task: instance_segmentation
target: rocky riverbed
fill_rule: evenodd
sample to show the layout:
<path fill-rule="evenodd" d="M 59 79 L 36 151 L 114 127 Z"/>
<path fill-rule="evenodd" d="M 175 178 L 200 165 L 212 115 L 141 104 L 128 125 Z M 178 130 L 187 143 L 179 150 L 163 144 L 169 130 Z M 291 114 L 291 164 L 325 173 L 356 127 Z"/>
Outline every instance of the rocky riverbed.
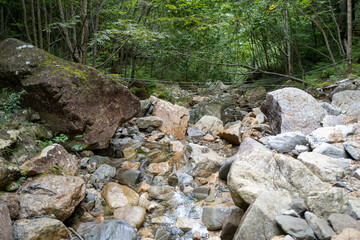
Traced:
<path fill-rule="evenodd" d="M 262 87 L 245 91 L 221 84 L 214 85 L 210 90 L 187 91 L 175 86 L 171 90 L 177 104 L 159 98 L 155 95 L 141 102 L 141 106 L 136 116 L 121 114 L 112 115 L 111 126 L 118 121 L 120 125 L 109 138 L 110 128 L 102 132 L 95 123 L 97 134 L 101 134 L 101 144 L 97 142 L 93 130 L 87 129 L 85 135 L 73 136 L 55 135 L 51 125 L 47 125 L 42 113 L 27 109 L 20 110 L 8 123 L 4 120 L 0 134 L 0 239 L 83 239 L 87 240 L 144 239 L 213 239 L 259 240 L 324 239 L 342 240 L 360 239 L 360 109 L 359 78 L 340 82 L 322 94 L 322 100 L 318 100 L 300 89 L 289 87 L 267 92 Z M 117 109 L 127 110 L 134 99 L 131 95 L 131 102 Z M 106 115 L 113 110 L 109 109 L 101 119 L 106 124 Z M 85 125 L 92 126 L 93 116 Z M 135 100 L 134 108 L 140 107 Z"/>

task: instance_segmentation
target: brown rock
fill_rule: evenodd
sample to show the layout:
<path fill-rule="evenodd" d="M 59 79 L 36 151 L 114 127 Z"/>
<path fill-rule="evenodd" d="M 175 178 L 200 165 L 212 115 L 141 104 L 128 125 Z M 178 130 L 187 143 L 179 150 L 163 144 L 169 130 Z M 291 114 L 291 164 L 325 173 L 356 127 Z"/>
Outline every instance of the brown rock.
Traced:
<path fill-rule="evenodd" d="M 114 214 L 114 219 L 122 219 L 127 223 L 132 226 L 137 228 L 141 227 L 145 219 L 146 212 L 145 208 L 137 206 L 127 206 L 123 207 L 115 209 Z"/>
<path fill-rule="evenodd" d="M 188 122 L 190 118 L 189 111 L 185 108 L 157 98 L 155 97 L 150 97 L 154 105 L 153 115 L 160 117 L 163 121 L 163 125 L 158 129 L 166 134 L 172 135 L 180 139 L 184 139 L 186 131 Z"/>
<path fill-rule="evenodd" d="M 11 219 L 13 219 L 13 220 L 17 219 L 18 214 L 19 210 L 19 205 L 18 194 L 14 193 L 9 193 L 5 192 L 1 194 L 0 195 L 0 201 L 4 201 L 7 205 L 9 210 Z"/>
<path fill-rule="evenodd" d="M 180 168 L 180 164 L 185 155 L 186 150 L 182 150 L 184 151 L 174 153 L 174 154 L 172 158 L 172 163 L 175 164 L 176 168 L 178 169 Z"/>
<path fill-rule="evenodd" d="M 51 175 L 38 178 L 28 182 L 24 185 L 19 197 L 20 204 L 19 219 L 28 218 L 37 216 L 54 214 L 60 221 L 66 220 L 73 212 L 76 206 L 84 199 L 86 187 L 84 182 L 80 177 L 58 176 Z"/>
<path fill-rule="evenodd" d="M 10 216 L 8 208 L 6 203 L 2 202 L 0 202 L 0 239 L 3 240 L 12 240 L 14 239 L 13 234 L 13 230 Z"/>
<path fill-rule="evenodd" d="M 332 237 L 331 240 L 359 240 L 360 238 L 360 231 L 356 229 L 352 228 L 345 228 L 341 233 L 337 235 Z"/>
<path fill-rule="evenodd" d="M 242 124 L 240 123 L 238 123 L 220 132 L 219 136 L 224 139 L 228 140 L 231 143 L 236 145 L 240 145 L 240 128 Z"/>
<path fill-rule="evenodd" d="M 27 240 L 54 240 L 67 239 L 70 237 L 67 230 L 66 226 L 60 221 L 55 219 L 45 218 L 39 218 L 37 219 L 23 219 L 19 220 L 14 223 L 14 231 L 16 239 Z"/>
<path fill-rule="evenodd" d="M 138 169 L 140 166 L 141 165 L 140 162 L 135 162 L 127 161 L 121 164 L 121 169 L 128 169 L 126 170 L 133 169 Z"/>
<path fill-rule="evenodd" d="M 71 140 L 79 141 L 81 145 L 88 145 L 88 149 L 97 149 L 106 148 L 110 140 L 118 127 L 127 120 L 135 116 L 140 111 L 140 103 L 128 90 L 110 78 L 90 67 L 63 60 L 33 46 L 15 39 L 6 39 L 0 43 L 0 51 L 2 56 L 0 60 L 0 87 L 20 87 L 26 89 L 25 103 L 40 114 L 41 118 L 53 133 L 63 133 L 69 136 Z M 83 132 L 87 133 L 81 139 L 73 138 Z"/>
<path fill-rule="evenodd" d="M 56 174 L 64 174 L 72 176 L 75 174 L 78 166 L 78 160 L 75 155 L 70 155 L 60 144 L 54 144 L 45 148 L 44 148 L 40 154 L 21 165 L 20 168 L 21 172 L 29 176 L 36 175 L 41 173 Z"/>
<path fill-rule="evenodd" d="M 136 152 L 134 148 L 128 147 L 130 148 L 126 148 L 122 150 L 122 152 L 124 156 L 125 159 L 130 161 L 131 160 L 135 159 L 136 157 Z"/>
<path fill-rule="evenodd" d="M 117 184 L 119 183 L 109 182 L 103 189 L 101 193 L 103 197 L 106 201 L 108 203 L 109 207 L 114 209 L 117 208 L 132 205 L 137 205 L 139 199 L 139 195 L 133 190 L 130 188 L 123 185 Z"/>
<path fill-rule="evenodd" d="M 7 186 L 14 181 L 19 177 L 20 177 L 20 169 L 16 166 L 13 164 L 12 164 L 4 159 L 0 157 L 0 189 L 2 189 L 6 190 Z"/>
<path fill-rule="evenodd" d="M 163 176 L 168 173 L 170 172 L 171 168 L 168 162 L 163 162 L 159 163 L 151 163 L 146 171 L 152 174 L 158 175 L 159 176 Z"/>

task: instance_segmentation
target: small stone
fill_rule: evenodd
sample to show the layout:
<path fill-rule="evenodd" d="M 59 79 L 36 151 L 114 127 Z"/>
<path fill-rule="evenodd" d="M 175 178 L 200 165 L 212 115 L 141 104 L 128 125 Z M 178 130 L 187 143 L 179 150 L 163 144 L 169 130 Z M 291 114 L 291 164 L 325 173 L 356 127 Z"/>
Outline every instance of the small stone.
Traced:
<path fill-rule="evenodd" d="M 224 219 L 230 212 L 230 210 L 229 208 L 219 207 L 204 207 L 203 210 L 202 217 L 202 221 L 209 231 L 211 231 L 220 230 L 222 227 Z"/>
<path fill-rule="evenodd" d="M 307 223 L 306 221 L 300 218 L 293 217 L 289 216 L 279 216 L 274 218 L 276 221 L 284 231 L 292 236 L 306 240 L 311 240 L 316 239 L 313 231 Z"/>
<path fill-rule="evenodd" d="M 141 129 L 145 129 L 151 127 L 156 128 L 160 127 L 163 123 L 163 121 L 160 117 L 152 116 L 148 116 L 146 117 L 142 117 L 137 119 L 136 122 L 137 126 Z"/>
<path fill-rule="evenodd" d="M 216 140 L 216 138 L 210 134 L 206 134 L 203 139 L 206 141 L 207 141 L 211 142 Z"/>
<path fill-rule="evenodd" d="M 130 147 L 131 148 L 126 148 L 122 150 L 123 155 L 126 160 L 130 161 L 136 158 L 136 153 L 135 149 Z"/>
<path fill-rule="evenodd" d="M 185 150 L 185 146 L 179 141 L 172 141 L 170 142 L 171 150 L 174 152 L 180 152 L 184 150 Z"/>
<path fill-rule="evenodd" d="M 168 182 L 170 186 L 175 187 L 178 185 L 178 178 L 176 174 L 177 173 L 174 173 L 170 174 L 168 178 Z"/>
<path fill-rule="evenodd" d="M 152 174 L 160 176 L 164 176 L 165 175 L 171 171 L 171 168 L 168 162 L 163 162 L 159 163 L 151 163 L 146 171 Z"/>
<path fill-rule="evenodd" d="M 85 150 L 80 153 L 81 157 L 85 158 L 88 157 L 94 156 L 94 153 L 92 151 L 88 150 Z"/>
<path fill-rule="evenodd" d="M 174 188 L 169 186 L 151 186 L 149 189 L 149 194 L 150 198 L 151 198 L 159 200 L 170 200 L 174 194 Z"/>
<path fill-rule="evenodd" d="M 300 216 L 295 210 L 291 209 L 292 210 L 289 210 L 285 212 L 284 211 L 284 215 L 296 217 L 300 218 Z"/>
<path fill-rule="evenodd" d="M 356 151 L 356 150 L 353 146 L 346 142 L 344 142 L 343 145 L 347 153 L 349 153 L 349 154 L 354 160 L 359 161 L 360 161 L 360 155 L 358 151 Z"/>
<path fill-rule="evenodd" d="M 344 214 L 334 213 L 329 216 L 328 220 L 335 231 L 335 232 L 339 234 L 341 232 L 346 228 L 353 228 L 359 230 L 360 230 L 360 226 L 358 222 L 353 218 L 350 216 L 346 214 Z"/>
<path fill-rule="evenodd" d="M 176 221 L 176 227 L 180 229 L 185 232 L 187 232 L 200 225 L 199 221 L 194 219 L 188 218 L 184 218 L 179 217 Z"/>
<path fill-rule="evenodd" d="M 103 240 L 101 239 L 114 240 L 136 240 L 137 236 L 135 231 L 133 227 L 132 227 L 123 220 L 106 220 L 102 221 L 95 221 L 91 222 L 81 223 L 77 231 L 84 239 L 96 239 Z"/>
<path fill-rule="evenodd" d="M 145 208 L 137 206 L 126 206 L 124 207 L 116 208 L 114 211 L 114 219 L 122 219 L 127 223 L 132 226 L 137 228 L 141 227 L 145 219 L 146 212 Z"/>
<path fill-rule="evenodd" d="M 334 158 L 346 158 L 347 156 L 346 152 L 342 149 L 336 147 L 330 144 L 326 143 L 323 143 L 321 144 L 313 150 L 313 152 L 328 156 Z"/>
<path fill-rule="evenodd" d="M 109 206 L 109 207 L 114 209 L 117 208 L 131 205 L 132 206 L 137 205 L 139 199 L 139 195 L 136 192 L 129 188 L 125 186 L 113 182 L 109 182 L 103 189 L 101 193 L 102 197 L 105 199 Z"/>
<path fill-rule="evenodd" d="M 202 200 L 208 197 L 210 192 L 210 187 L 198 187 L 193 190 L 193 193 L 195 197 L 196 198 L 200 200 Z"/>
<path fill-rule="evenodd" d="M 171 233 L 165 230 L 165 229 L 160 228 L 156 230 L 155 239 L 156 240 L 168 240 L 170 237 Z"/>
<path fill-rule="evenodd" d="M 335 235 L 335 233 L 331 227 L 329 225 L 327 221 L 321 218 L 310 212 L 306 212 L 305 214 L 305 218 L 307 222 L 313 230 L 316 236 L 320 239 L 330 239 L 331 237 Z"/>
<path fill-rule="evenodd" d="M 353 228 L 345 228 L 341 233 L 335 236 L 333 236 L 331 240 L 356 240 L 360 239 L 360 231 L 357 230 Z"/>
<path fill-rule="evenodd" d="M 233 205 L 230 209 L 230 214 L 225 217 L 223 223 L 221 234 L 220 236 L 222 240 L 232 240 L 237 229 L 244 214 L 244 212 L 241 208 L 234 206 Z"/>
<path fill-rule="evenodd" d="M 100 179 L 101 180 L 111 179 L 111 178 L 115 177 L 116 173 L 116 168 L 114 167 L 112 167 L 106 164 L 103 164 L 94 172 L 91 178 L 91 180 L 95 181 L 96 180 Z"/>
<path fill-rule="evenodd" d="M 117 172 L 116 176 L 116 180 L 121 184 L 128 185 L 134 185 L 139 181 L 141 174 L 141 172 L 137 170 L 133 169 L 125 170 L 127 169 L 119 169 Z"/>
<path fill-rule="evenodd" d="M 346 125 L 346 123 L 342 117 L 340 116 L 326 115 L 322 121 L 323 128 L 324 127 L 333 127 L 339 125 Z"/>
<path fill-rule="evenodd" d="M 308 209 L 304 199 L 296 199 L 292 201 L 291 205 L 291 209 L 295 210 L 300 216 L 304 216 L 303 215 L 307 210 L 308 212 Z"/>

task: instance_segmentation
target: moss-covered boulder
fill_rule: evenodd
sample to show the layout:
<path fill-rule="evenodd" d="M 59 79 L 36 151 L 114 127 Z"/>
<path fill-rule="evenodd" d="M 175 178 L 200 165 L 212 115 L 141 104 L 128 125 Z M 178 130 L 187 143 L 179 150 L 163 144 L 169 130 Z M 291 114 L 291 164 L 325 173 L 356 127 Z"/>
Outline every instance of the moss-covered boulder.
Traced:
<path fill-rule="evenodd" d="M 75 136 L 85 133 L 84 137 L 80 139 L 80 143 L 91 149 L 99 149 L 107 147 L 109 141 L 114 134 L 118 126 L 137 114 L 140 109 L 140 102 L 128 90 L 112 79 L 102 74 L 93 68 L 63 60 L 31 45 L 15 39 L 6 39 L 0 43 L 0 87 L 24 88 L 27 92 L 24 103 L 39 113 L 41 118 L 53 133 L 63 133 L 69 136 L 71 140 L 79 141 Z"/>

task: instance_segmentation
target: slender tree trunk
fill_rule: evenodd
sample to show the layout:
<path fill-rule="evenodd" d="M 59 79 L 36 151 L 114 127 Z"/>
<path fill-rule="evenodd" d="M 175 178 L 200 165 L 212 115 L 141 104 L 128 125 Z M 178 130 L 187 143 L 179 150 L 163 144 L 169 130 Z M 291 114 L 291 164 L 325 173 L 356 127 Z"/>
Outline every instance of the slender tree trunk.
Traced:
<path fill-rule="evenodd" d="M 43 49 L 43 44 L 42 27 L 41 10 L 40 7 L 40 0 L 37 0 L 37 18 L 39 37 L 40 48 Z"/>
<path fill-rule="evenodd" d="M 136 47 L 134 46 L 132 55 L 131 64 L 131 74 L 130 78 L 135 78 L 136 64 Z"/>
<path fill-rule="evenodd" d="M 349 74 L 352 73 L 352 0 L 347 0 L 347 38 L 347 46 L 348 64 L 348 72 Z"/>
<path fill-rule="evenodd" d="M 35 46 L 38 47 L 37 35 L 36 30 L 36 25 L 35 21 L 36 21 L 35 15 L 34 0 L 31 0 L 31 9 L 32 23 L 33 33 Z"/>
<path fill-rule="evenodd" d="M 25 0 L 22 0 L 23 16 L 24 24 L 27 37 L 29 42 L 32 43 L 33 43 L 29 30 L 27 22 L 28 21 L 27 17 L 27 13 L 26 9 Z M 3 20 L 2 22 L 4 22 Z"/>
<path fill-rule="evenodd" d="M 50 44 L 51 40 L 50 37 L 50 33 L 49 29 L 46 29 L 50 26 L 48 26 L 48 16 L 49 18 L 48 14 L 46 2 L 47 1 L 43 0 L 44 14 L 44 21 L 46 32 L 45 30 L 46 36 L 46 48 L 49 53 L 50 51 Z M 52 20 L 50 19 L 49 19 L 50 22 Z"/>
<path fill-rule="evenodd" d="M 94 35 L 93 53 L 92 66 L 94 67 L 96 66 L 97 50 L 97 36 L 99 25 L 100 6 L 100 2 L 98 1 L 97 1 L 96 8 L 95 18 Z M 121 61 L 122 61 L 121 57 L 120 60 Z M 120 58 L 120 53 L 119 56 Z"/>
<path fill-rule="evenodd" d="M 81 9 L 82 27 L 82 32 L 81 51 L 81 63 L 85 65 L 86 65 L 87 61 L 87 49 L 89 34 L 89 25 L 87 15 L 87 9 L 88 1 L 86 0 L 81 0 Z"/>
<path fill-rule="evenodd" d="M 59 25 L 59 26 L 62 31 L 63 36 L 65 40 L 67 46 L 71 54 L 74 61 L 76 62 L 80 62 L 78 57 L 76 53 L 75 54 L 74 49 L 70 40 L 69 33 L 68 34 L 68 29 L 64 26 L 63 26 Z M 66 24 L 64 12 L 61 0 L 57 0 L 59 11 L 61 21 L 63 25 L 65 25 Z"/>
<path fill-rule="evenodd" d="M 75 52 L 79 51 L 76 49 L 78 48 L 77 43 L 78 43 L 77 36 L 77 31 L 76 27 L 77 27 L 75 23 L 71 28 L 72 28 L 72 36 L 74 47 L 74 52 Z M 70 0 L 70 13 L 72 21 L 75 21 L 75 14 L 76 16 L 74 9 L 74 5 L 73 0 Z"/>
<path fill-rule="evenodd" d="M 290 22 L 288 8 L 287 2 L 285 2 L 285 8 L 284 25 L 284 29 L 286 40 L 286 51 L 285 49 L 287 56 L 288 74 L 289 75 L 293 75 L 293 71 L 292 56 L 291 35 L 290 37 Z"/>

